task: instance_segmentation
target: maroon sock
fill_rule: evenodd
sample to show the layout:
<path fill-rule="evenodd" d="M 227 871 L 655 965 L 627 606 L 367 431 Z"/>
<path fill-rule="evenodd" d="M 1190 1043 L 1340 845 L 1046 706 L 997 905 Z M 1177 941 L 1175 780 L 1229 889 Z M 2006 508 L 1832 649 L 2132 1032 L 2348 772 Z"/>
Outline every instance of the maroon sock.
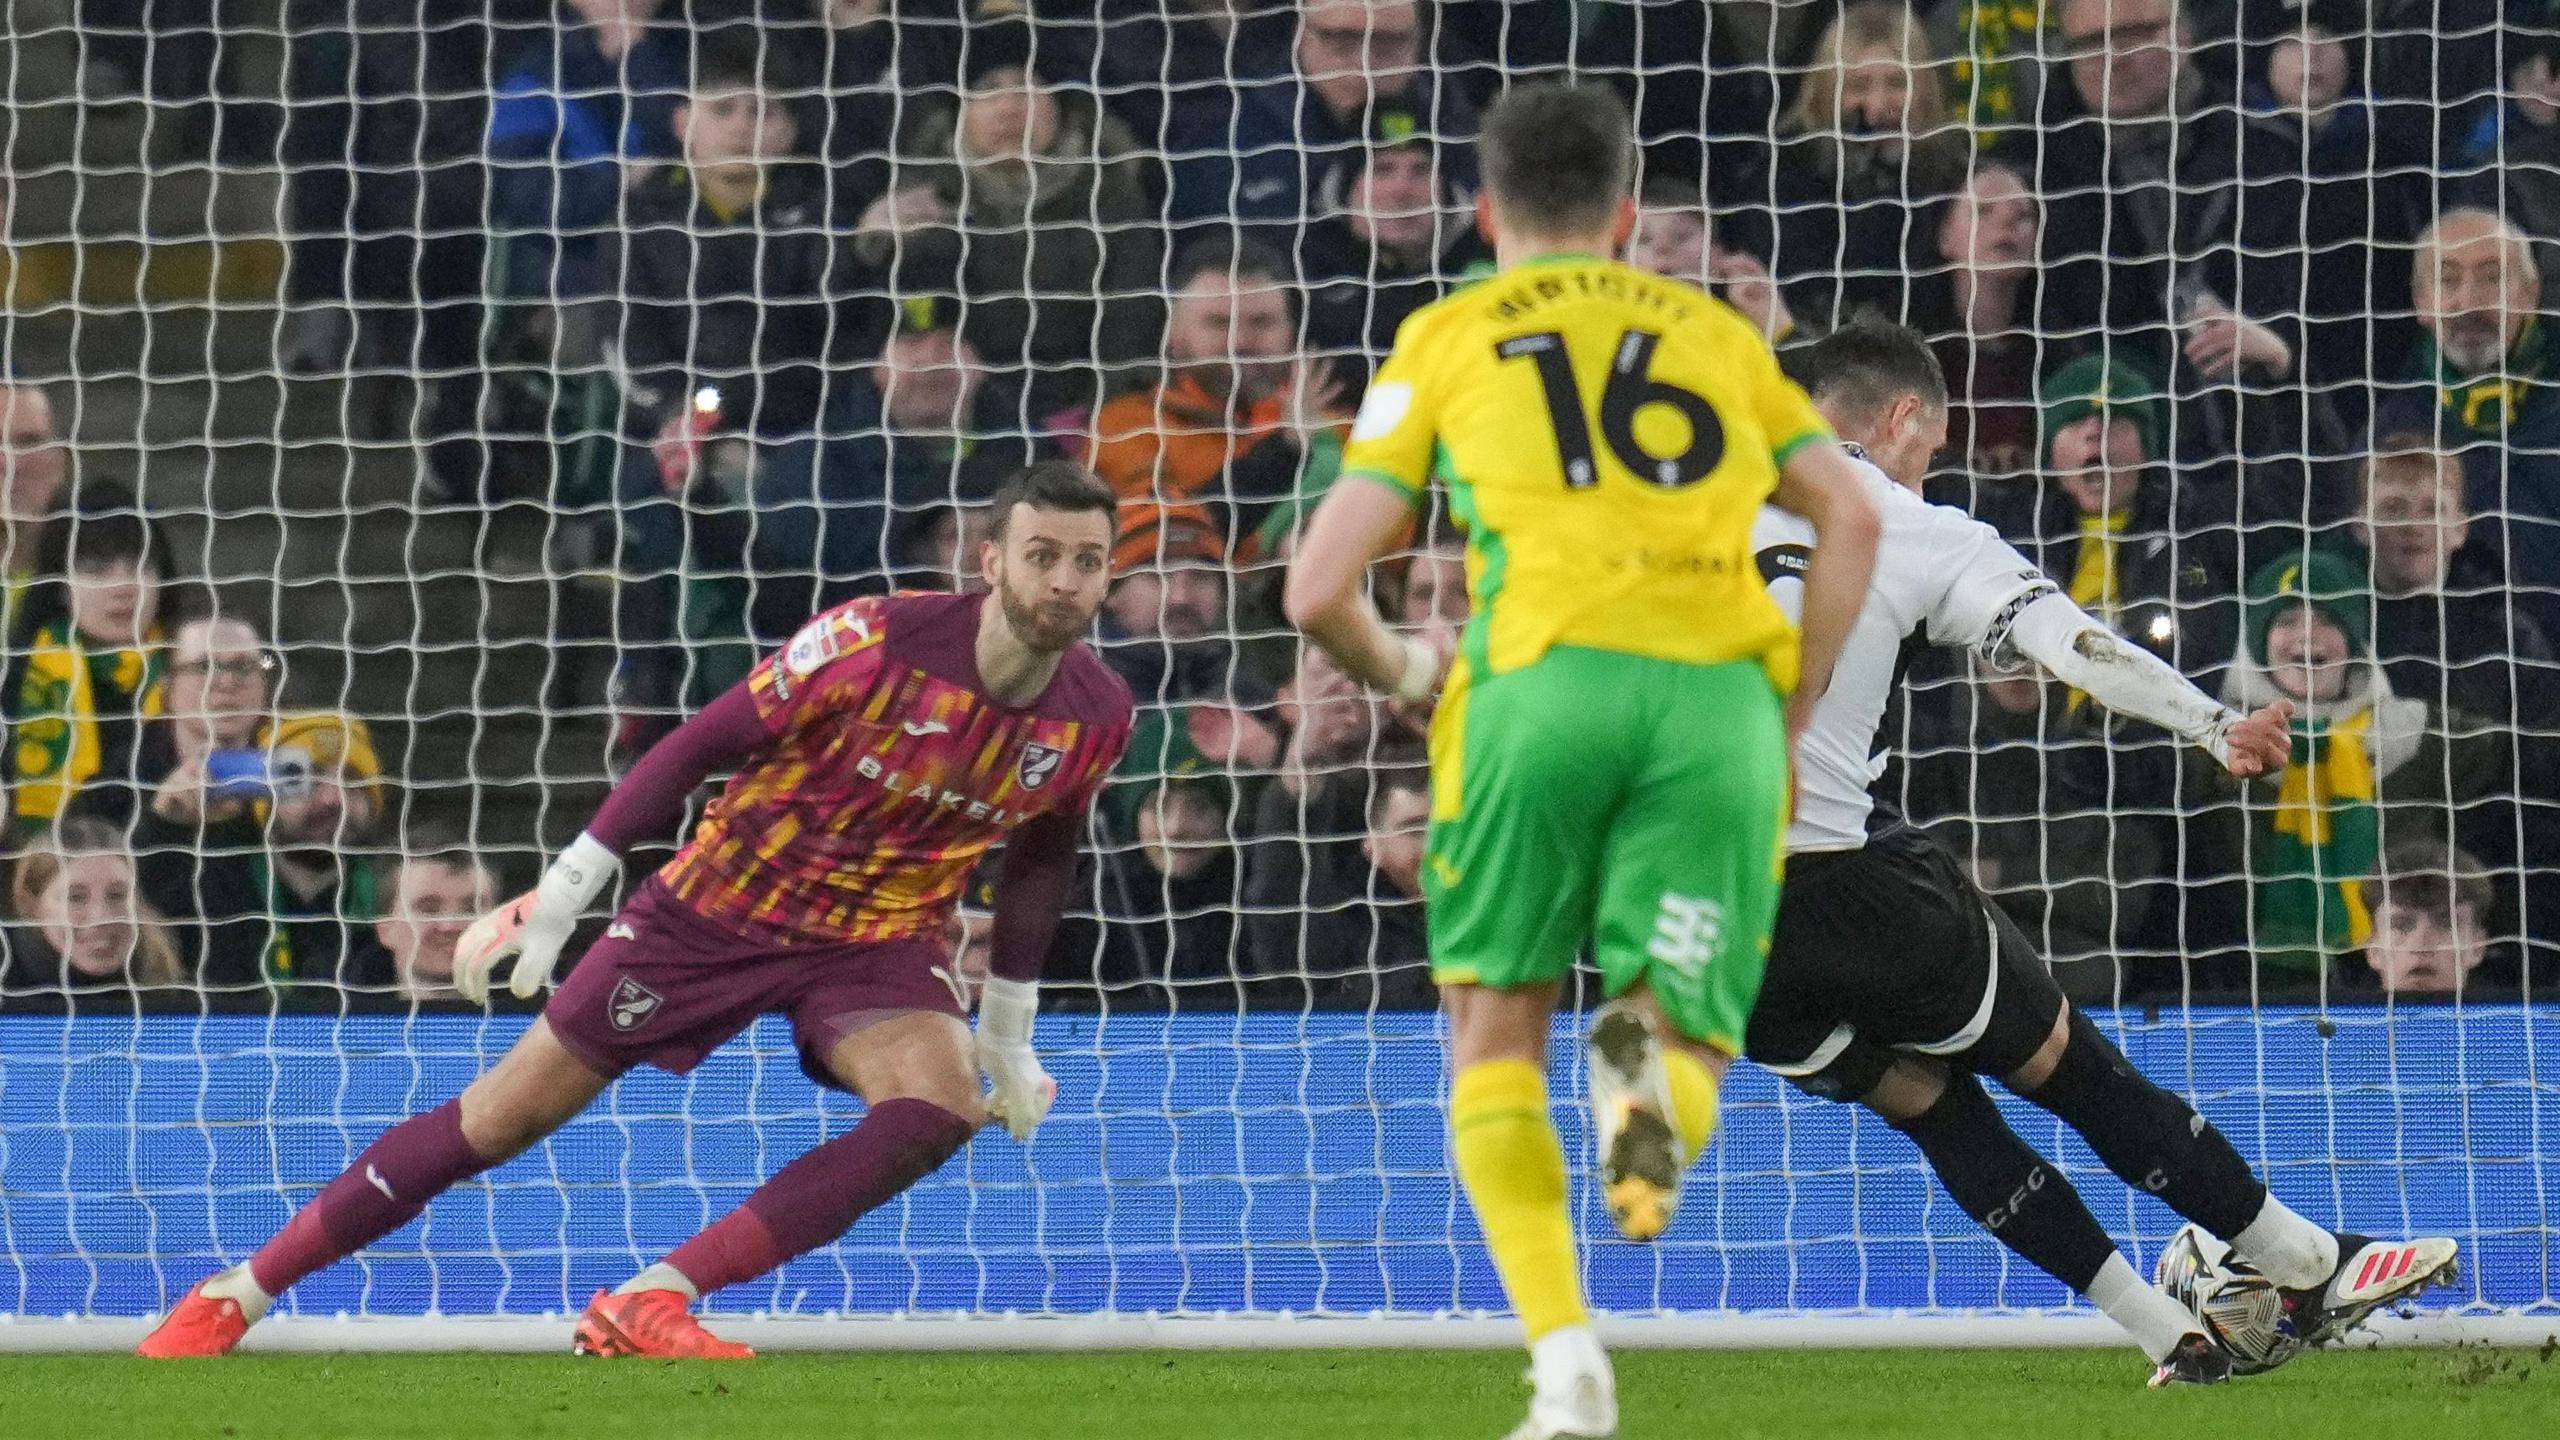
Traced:
<path fill-rule="evenodd" d="M 474 1152 L 463 1135 L 458 1099 L 391 1127 L 375 1140 L 346 1171 L 329 1183 L 248 1261 L 251 1277 L 261 1290 L 274 1297 L 305 1276 L 376 1241 L 417 1216 L 434 1196 L 491 1165 Z"/>
<path fill-rule="evenodd" d="M 970 1138 L 969 1126 L 952 1112 L 925 1100 L 898 1098 L 876 1104 L 853 1130 L 816 1148 L 784 1167 L 729 1213 L 670 1254 L 665 1262 L 685 1276 L 702 1295 L 767 1272 L 793 1257 L 834 1240 L 862 1216 L 937 1169 Z"/>

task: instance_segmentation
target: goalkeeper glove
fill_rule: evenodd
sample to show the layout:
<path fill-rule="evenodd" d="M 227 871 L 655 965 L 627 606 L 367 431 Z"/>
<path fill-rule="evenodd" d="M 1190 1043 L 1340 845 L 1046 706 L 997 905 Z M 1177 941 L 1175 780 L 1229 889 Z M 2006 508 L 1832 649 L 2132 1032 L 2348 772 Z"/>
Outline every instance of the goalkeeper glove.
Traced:
<path fill-rule="evenodd" d="M 990 1084 L 987 1112 L 1018 1141 L 1027 1143 L 1055 1099 L 1056 1083 L 1043 1069 L 1029 1039 L 1037 1004 L 1037 983 L 990 978 L 983 987 L 975 1036 L 976 1058 Z"/>
<path fill-rule="evenodd" d="M 535 889 L 505 903 L 475 922 L 457 942 L 454 985 L 466 1000 L 486 1004 L 492 972 L 510 956 L 517 956 L 508 988 L 519 999 L 531 999 L 549 979 L 578 920 L 619 869 L 617 856 L 583 832 L 550 866 Z"/>

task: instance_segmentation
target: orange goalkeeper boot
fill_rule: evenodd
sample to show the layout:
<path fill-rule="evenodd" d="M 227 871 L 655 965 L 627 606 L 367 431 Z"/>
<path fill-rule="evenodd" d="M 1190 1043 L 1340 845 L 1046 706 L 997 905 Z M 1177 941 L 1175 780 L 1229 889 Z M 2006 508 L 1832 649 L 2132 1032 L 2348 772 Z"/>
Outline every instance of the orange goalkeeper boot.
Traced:
<path fill-rule="evenodd" d="M 672 1290 L 647 1290 L 624 1294 L 598 1292 L 582 1317 L 575 1334 L 574 1349 L 576 1354 L 609 1357 L 724 1359 L 752 1358 L 756 1352 L 744 1344 L 722 1340 L 708 1332 L 690 1311 L 683 1293 Z"/>
<path fill-rule="evenodd" d="M 209 1357 L 230 1353 L 239 1343 L 251 1324 L 236 1300 L 206 1296 L 202 1280 L 187 1293 L 164 1320 L 137 1347 L 136 1354 L 144 1358 L 163 1359 Z"/>

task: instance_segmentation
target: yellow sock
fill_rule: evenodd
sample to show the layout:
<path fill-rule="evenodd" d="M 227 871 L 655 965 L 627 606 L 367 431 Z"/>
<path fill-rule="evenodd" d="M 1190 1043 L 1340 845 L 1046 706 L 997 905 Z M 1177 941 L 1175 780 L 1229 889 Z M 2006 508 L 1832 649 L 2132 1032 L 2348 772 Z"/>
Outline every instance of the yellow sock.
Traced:
<path fill-rule="evenodd" d="M 1698 1158 L 1716 1130 L 1719 1106 L 1719 1083 L 1705 1062 L 1684 1047 L 1665 1045 L 1663 1057 L 1673 1108 L 1672 1122 L 1679 1133 L 1691 1163 Z"/>
<path fill-rule="evenodd" d="M 1450 1105 L 1455 1163 L 1507 1293 L 1532 1342 L 1555 1329 L 1588 1322 L 1578 1275 L 1567 1195 L 1567 1171 L 1561 1143 L 1550 1119 L 1544 1073 L 1530 1062 L 1513 1060 L 1470 1065 L 1455 1077 Z"/>

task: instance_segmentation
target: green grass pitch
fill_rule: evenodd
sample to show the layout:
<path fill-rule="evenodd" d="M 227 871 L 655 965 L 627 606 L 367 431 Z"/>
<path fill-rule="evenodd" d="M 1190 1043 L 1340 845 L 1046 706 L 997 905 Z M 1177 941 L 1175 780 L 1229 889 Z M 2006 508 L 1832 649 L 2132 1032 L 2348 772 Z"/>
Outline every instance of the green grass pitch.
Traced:
<path fill-rule="evenodd" d="M 1522 1414 L 1521 1358 L 1509 1352 L 790 1353 L 734 1364 L 583 1360 L 521 1355 L 254 1355 L 209 1362 L 157 1363 L 105 1356 L 0 1356 L 0 1431 L 12 1437 L 238 1437 L 627 1437 L 632 1440 L 754 1439 L 1040 1440 L 1217 1437 L 1221 1440 L 1498 1438 Z M 1626 1440 L 1881 1436 L 2102 1440 L 2109 1437 L 2436 1435 L 2471 1440 L 2560 1434 L 2560 1353 L 2424 1348 L 2312 1355 L 2273 1375 L 2206 1390 L 2143 1391 L 2141 1360 L 2129 1351 L 1631 1351 L 1618 1357 Z"/>

